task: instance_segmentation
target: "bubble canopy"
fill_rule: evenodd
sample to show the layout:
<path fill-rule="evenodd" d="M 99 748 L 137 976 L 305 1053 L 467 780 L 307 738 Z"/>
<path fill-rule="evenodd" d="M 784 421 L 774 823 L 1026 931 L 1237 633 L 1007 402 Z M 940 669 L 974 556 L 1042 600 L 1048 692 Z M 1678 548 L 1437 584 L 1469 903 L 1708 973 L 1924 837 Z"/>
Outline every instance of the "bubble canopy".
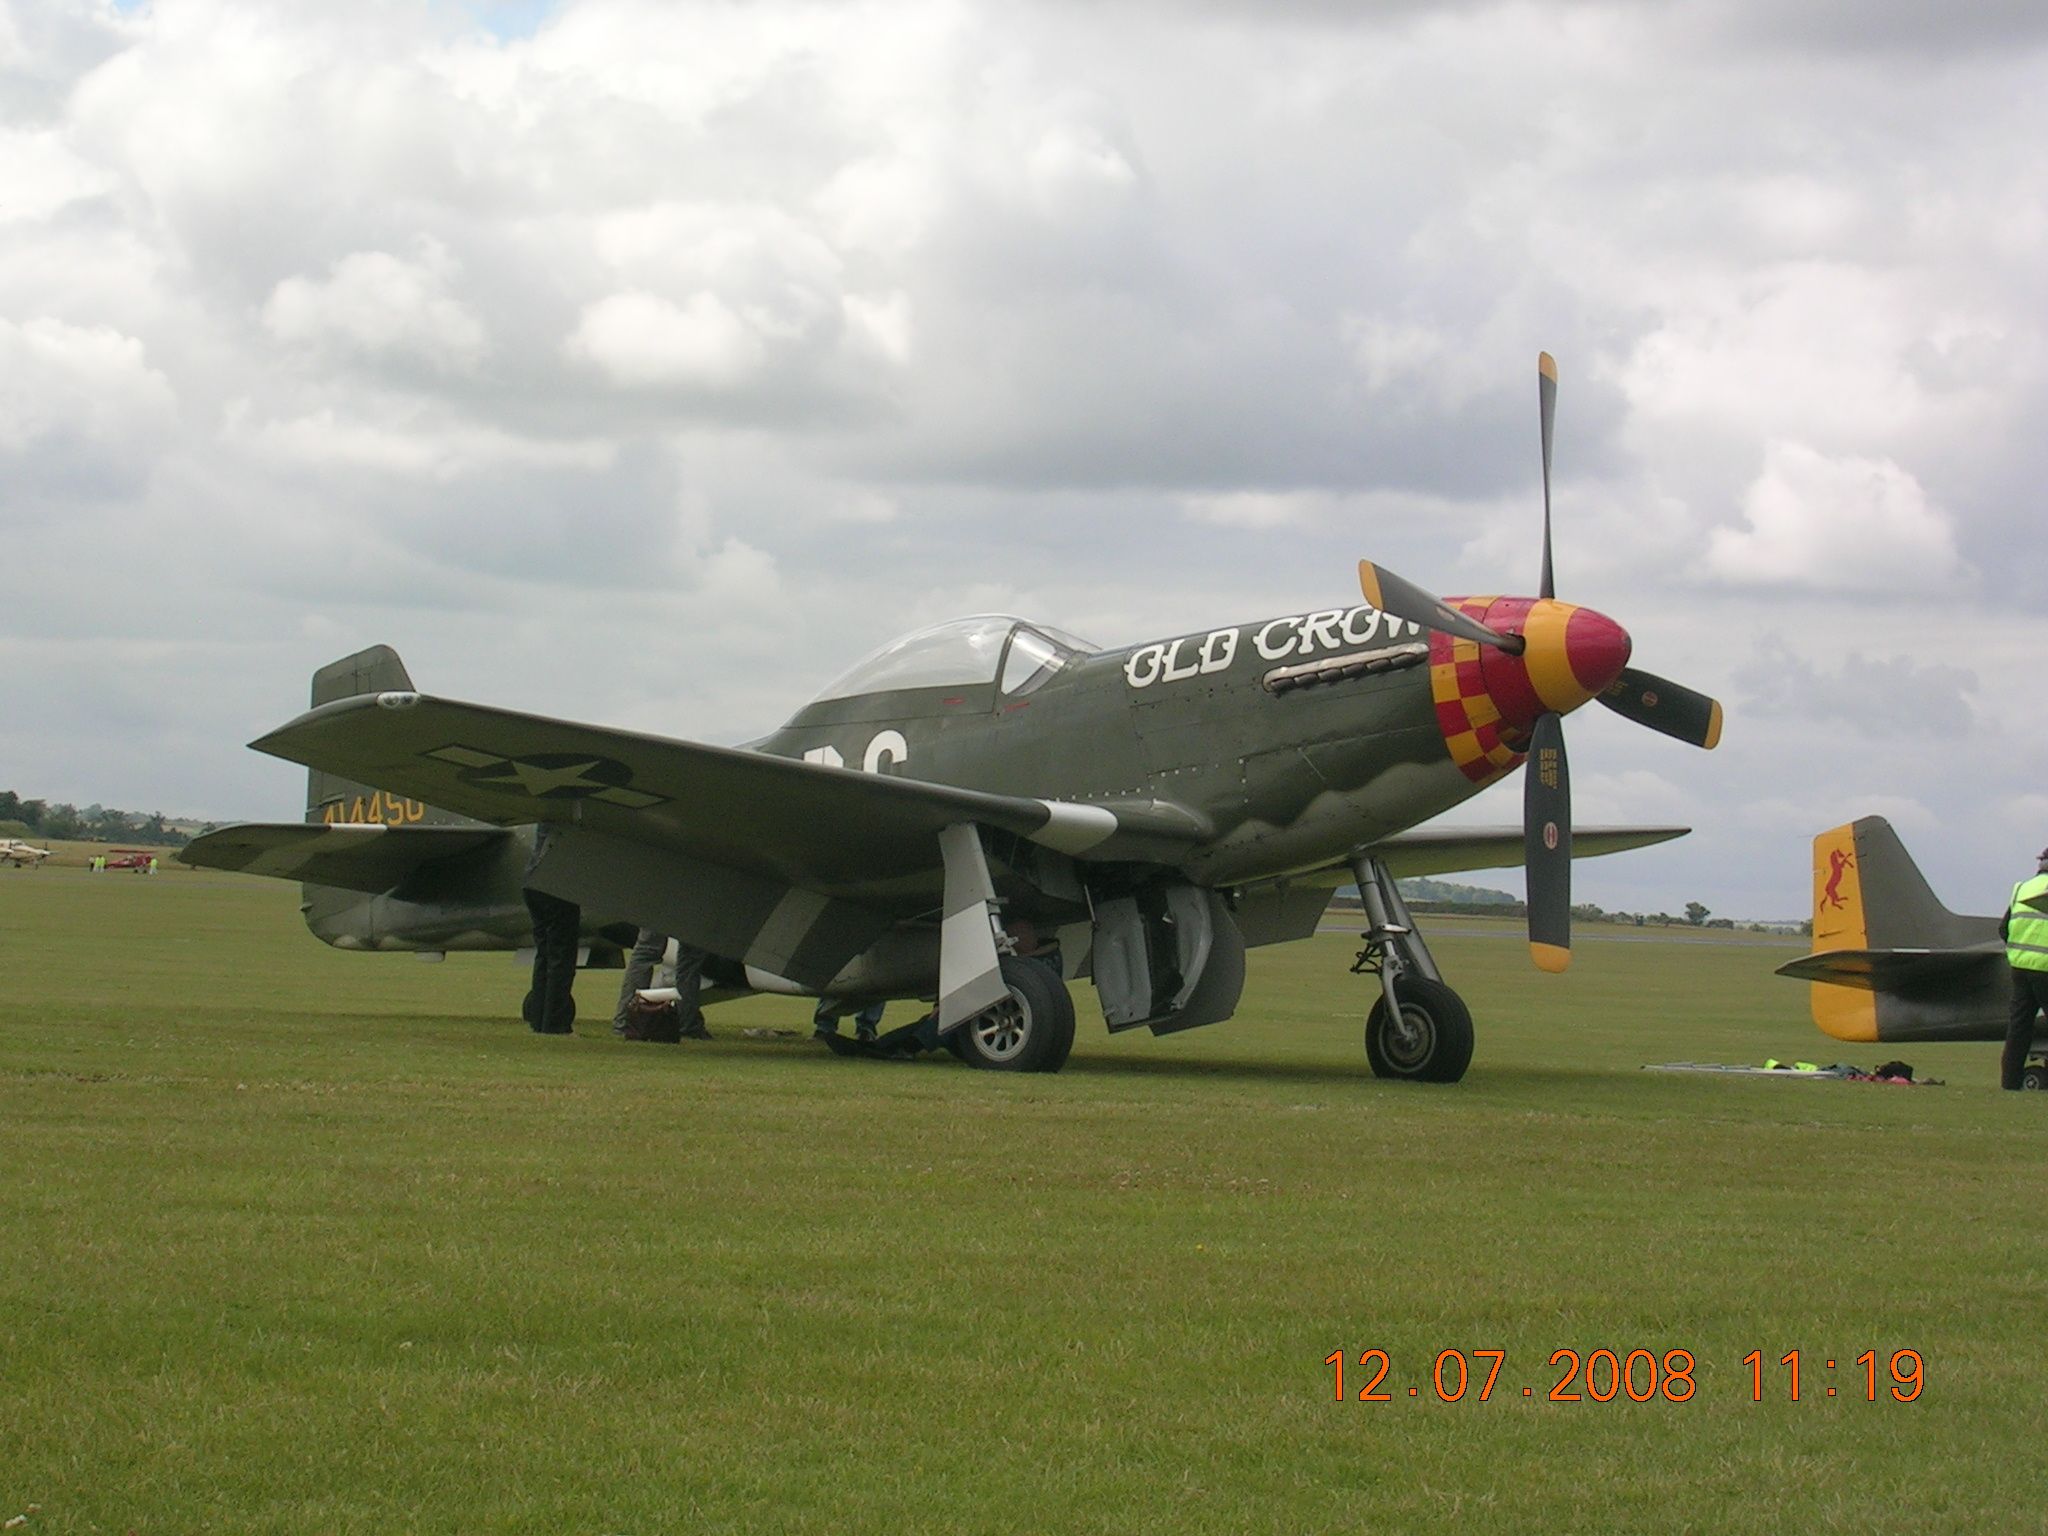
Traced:
<path fill-rule="evenodd" d="M 1100 648 L 1072 635 L 1011 616 L 989 614 L 951 620 L 900 636 L 867 655 L 815 697 L 815 703 L 874 693 L 950 686 L 973 687 L 996 683 L 1000 671 L 1004 694 L 1031 692 L 1060 669 Z"/>

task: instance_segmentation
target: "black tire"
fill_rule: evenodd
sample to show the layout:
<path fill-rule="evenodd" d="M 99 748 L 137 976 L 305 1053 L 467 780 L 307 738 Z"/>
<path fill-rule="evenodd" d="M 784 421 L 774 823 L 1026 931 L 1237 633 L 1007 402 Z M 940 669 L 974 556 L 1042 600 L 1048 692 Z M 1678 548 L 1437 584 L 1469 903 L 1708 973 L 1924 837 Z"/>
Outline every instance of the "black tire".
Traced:
<path fill-rule="evenodd" d="M 1474 1044 L 1473 1024 L 1468 1010 L 1458 995 L 1442 983 L 1417 976 L 1398 977 L 1395 987 L 1401 1003 L 1402 1026 L 1396 1029 L 1390 1021 L 1384 996 L 1374 1004 L 1366 1024 L 1366 1053 L 1374 1076 L 1418 1081 L 1457 1082 L 1469 1066 Z"/>
<path fill-rule="evenodd" d="M 2021 1086 L 2023 1090 L 2040 1091 L 2048 1091 L 2048 1065 L 2040 1062 L 2030 1062 L 2023 1069 Z"/>
<path fill-rule="evenodd" d="M 1042 963 L 1004 956 L 1000 961 L 1002 979 L 1010 991 L 1009 1000 L 960 1025 L 949 1037 L 959 1037 L 959 1055 L 971 1066 L 986 1070 L 1025 1072 L 1057 1072 L 1071 1052 L 1076 1020 L 1071 998 L 1061 979 Z"/>

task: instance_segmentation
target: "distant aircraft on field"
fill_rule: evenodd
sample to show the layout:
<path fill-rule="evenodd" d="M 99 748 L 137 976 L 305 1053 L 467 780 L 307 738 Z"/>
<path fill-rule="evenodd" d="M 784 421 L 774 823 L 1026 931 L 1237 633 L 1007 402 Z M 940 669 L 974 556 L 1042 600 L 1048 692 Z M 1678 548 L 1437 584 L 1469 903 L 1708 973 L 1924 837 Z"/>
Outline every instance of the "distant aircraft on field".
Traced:
<path fill-rule="evenodd" d="M 0 859 L 17 867 L 39 867 L 42 862 L 51 856 L 51 850 L 32 846 L 23 840 L 11 838 L 0 839 Z"/>

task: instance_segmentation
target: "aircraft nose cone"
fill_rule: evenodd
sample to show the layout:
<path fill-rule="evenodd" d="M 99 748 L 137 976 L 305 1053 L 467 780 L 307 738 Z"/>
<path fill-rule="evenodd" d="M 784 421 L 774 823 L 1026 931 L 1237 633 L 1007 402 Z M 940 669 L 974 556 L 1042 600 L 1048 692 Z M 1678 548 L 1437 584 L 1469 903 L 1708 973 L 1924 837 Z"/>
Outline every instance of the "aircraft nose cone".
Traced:
<path fill-rule="evenodd" d="M 1569 713 L 1597 695 L 1617 677 L 1629 658 L 1632 643 L 1623 628 L 1595 610 L 1547 599 L 1500 599 L 1489 609 L 1489 622 L 1520 632 L 1525 643 L 1520 655 L 1487 649 L 1481 659 L 1487 689 L 1504 720 L 1513 729 L 1526 732 L 1543 712 Z"/>
<path fill-rule="evenodd" d="M 1633 645 L 1627 632 L 1606 616 L 1588 608 L 1571 608 L 1564 626 L 1562 645 L 1564 660 L 1575 688 L 1568 690 L 1571 702 L 1554 705 L 1561 710 L 1575 708 L 1606 689 L 1627 665 Z"/>

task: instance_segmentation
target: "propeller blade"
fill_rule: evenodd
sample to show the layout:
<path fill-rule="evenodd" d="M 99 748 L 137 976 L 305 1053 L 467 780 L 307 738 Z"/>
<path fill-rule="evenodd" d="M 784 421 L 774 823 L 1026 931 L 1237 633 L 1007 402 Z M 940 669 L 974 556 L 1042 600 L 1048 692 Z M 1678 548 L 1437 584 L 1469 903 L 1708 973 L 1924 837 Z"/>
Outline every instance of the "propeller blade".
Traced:
<path fill-rule="evenodd" d="M 1554 422 L 1557 387 L 1556 361 L 1545 351 L 1539 355 L 1539 402 L 1542 468 L 1543 512 L 1543 544 L 1539 596 L 1547 599 L 1555 597 L 1551 535 L 1551 476 Z"/>
<path fill-rule="evenodd" d="M 1551 711 L 1536 718 L 1525 773 L 1525 864 L 1528 930 L 1532 957 L 1539 969 L 1553 973 L 1565 971 L 1570 960 L 1571 813 L 1568 771 L 1561 716 Z"/>
<path fill-rule="evenodd" d="M 1501 633 L 1462 614 L 1433 595 L 1369 561 L 1361 560 L 1358 567 L 1361 591 L 1369 605 L 1388 615 L 1483 644 L 1497 647 L 1510 654 L 1520 654 L 1525 644 L 1521 636 Z"/>
<path fill-rule="evenodd" d="M 1638 668 L 1625 667 L 1598 699 L 1609 708 L 1632 721 L 1703 749 L 1713 749 L 1720 739 L 1723 718 L 1721 705 L 1715 699 Z"/>

